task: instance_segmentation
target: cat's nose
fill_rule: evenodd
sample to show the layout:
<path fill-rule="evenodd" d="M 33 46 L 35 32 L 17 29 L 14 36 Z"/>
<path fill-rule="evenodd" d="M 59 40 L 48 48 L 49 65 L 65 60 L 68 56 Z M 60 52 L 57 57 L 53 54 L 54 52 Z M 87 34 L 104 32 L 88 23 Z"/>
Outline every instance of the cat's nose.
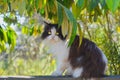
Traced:
<path fill-rule="evenodd" d="M 56 36 L 52 36 L 52 39 L 56 38 L 54 37 Z"/>

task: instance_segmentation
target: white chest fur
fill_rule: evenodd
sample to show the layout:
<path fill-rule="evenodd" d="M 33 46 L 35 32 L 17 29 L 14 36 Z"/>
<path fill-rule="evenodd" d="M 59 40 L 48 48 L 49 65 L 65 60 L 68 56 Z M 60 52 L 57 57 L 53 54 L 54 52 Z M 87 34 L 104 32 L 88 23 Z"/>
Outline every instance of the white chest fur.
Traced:
<path fill-rule="evenodd" d="M 50 43 L 48 47 L 49 47 L 49 53 L 52 53 L 54 57 L 58 60 L 65 59 L 63 58 L 67 59 L 69 54 L 69 49 L 65 43 L 64 41 L 60 41 L 54 44 L 52 44 Z"/>
<path fill-rule="evenodd" d="M 62 75 L 62 74 L 66 68 L 67 69 L 69 66 L 68 58 L 69 54 L 69 49 L 65 43 L 67 42 L 63 41 L 59 40 L 61 41 L 55 42 L 57 43 L 52 43 L 45 41 L 46 46 L 48 46 L 49 50 L 48 51 L 50 54 L 51 52 L 53 56 L 57 61 L 57 66 L 56 71 L 55 71 L 51 74 L 57 76 L 58 75 Z"/>

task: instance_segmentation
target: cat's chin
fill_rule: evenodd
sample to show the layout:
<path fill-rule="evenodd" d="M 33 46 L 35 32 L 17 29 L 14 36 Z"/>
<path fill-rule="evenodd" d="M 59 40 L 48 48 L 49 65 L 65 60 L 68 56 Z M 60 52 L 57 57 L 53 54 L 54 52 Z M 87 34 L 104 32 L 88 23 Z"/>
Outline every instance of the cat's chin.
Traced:
<path fill-rule="evenodd" d="M 48 42 L 55 43 L 59 42 L 59 40 L 56 40 L 52 39 Z"/>

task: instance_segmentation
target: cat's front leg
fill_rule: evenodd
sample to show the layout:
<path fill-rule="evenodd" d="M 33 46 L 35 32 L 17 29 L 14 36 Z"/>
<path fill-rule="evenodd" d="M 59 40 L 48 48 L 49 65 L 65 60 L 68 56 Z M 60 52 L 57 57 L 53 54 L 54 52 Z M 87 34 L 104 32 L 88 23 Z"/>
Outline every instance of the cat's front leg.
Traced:
<path fill-rule="evenodd" d="M 61 76 L 63 72 L 58 70 L 55 70 L 52 74 L 52 76 Z"/>
<path fill-rule="evenodd" d="M 70 76 L 74 73 L 73 72 L 71 65 L 70 67 L 70 64 L 66 70 L 65 75 Z"/>
<path fill-rule="evenodd" d="M 61 76 L 64 71 L 65 71 L 66 67 L 65 63 L 63 62 L 58 62 L 57 67 L 57 69 L 51 74 L 54 76 Z"/>

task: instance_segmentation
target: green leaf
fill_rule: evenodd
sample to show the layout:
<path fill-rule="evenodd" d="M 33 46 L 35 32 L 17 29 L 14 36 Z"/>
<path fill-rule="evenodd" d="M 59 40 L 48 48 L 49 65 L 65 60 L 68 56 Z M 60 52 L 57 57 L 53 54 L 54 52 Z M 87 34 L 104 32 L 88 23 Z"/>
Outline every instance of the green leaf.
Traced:
<path fill-rule="evenodd" d="M 67 17 L 64 13 L 63 15 L 64 19 L 63 20 L 61 28 L 62 26 L 62 33 L 64 37 L 68 34 L 68 30 L 69 24 Z"/>
<path fill-rule="evenodd" d="M 3 30 L 4 29 L 0 28 L 0 40 L 1 42 L 4 38 Z"/>
<path fill-rule="evenodd" d="M 100 0 L 101 7 L 103 8 L 107 5 L 106 4 L 105 0 Z"/>
<path fill-rule="evenodd" d="M 106 0 L 106 3 L 108 7 L 110 10 L 111 11 L 114 13 L 118 7 L 120 2 L 120 0 Z"/>
<path fill-rule="evenodd" d="M 72 0 L 57 0 L 57 2 L 58 2 L 64 6 L 68 8 L 70 8 L 72 4 L 74 1 Z"/>
<path fill-rule="evenodd" d="M 0 52 L 4 51 L 6 48 L 5 43 L 2 39 L 2 41 L 0 41 Z"/>
<path fill-rule="evenodd" d="M 70 10 L 65 7 L 64 6 L 64 10 L 69 21 L 73 22 L 74 18 L 73 15 Z"/>
<path fill-rule="evenodd" d="M 28 29 L 25 25 L 22 29 L 22 33 L 24 34 L 28 34 Z"/>
<path fill-rule="evenodd" d="M 90 12 L 95 8 L 97 7 L 99 2 L 101 1 L 99 0 L 90 0 L 88 7 L 88 11 Z"/>
<path fill-rule="evenodd" d="M 59 27 L 62 23 L 63 19 L 63 12 L 62 8 L 58 3 L 58 25 Z"/>
<path fill-rule="evenodd" d="M 72 12 L 76 20 L 78 18 L 80 13 L 81 9 L 74 4 L 76 3 L 73 3 L 72 6 Z"/>
<path fill-rule="evenodd" d="M 83 34 L 81 29 L 80 24 L 78 24 L 78 28 L 79 36 L 79 47 L 81 45 L 83 37 Z"/>
<path fill-rule="evenodd" d="M 17 7 L 18 3 L 16 0 L 14 1 L 12 1 L 11 4 L 11 11 L 18 9 L 18 5 Z"/>
<path fill-rule="evenodd" d="M 26 9 L 26 2 L 27 1 L 23 0 L 19 2 L 18 5 L 18 10 L 20 15 L 22 16 L 24 12 Z"/>
<path fill-rule="evenodd" d="M 7 0 L 8 8 L 9 6 L 9 11 L 11 11 L 11 5 L 10 0 Z"/>
<path fill-rule="evenodd" d="M 33 25 L 30 29 L 30 34 L 31 36 L 34 32 L 34 27 Z"/>
<path fill-rule="evenodd" d="M 65 7 L 61 4 L 58 2 L 58 6 L 59 5 L 63 8 L 68 19 L 72 24 L 72 31 L 70 39 L 68 46 L 70 46 L 73 42 L 75 38 L 77 29 L 77 22 L 73 15 L 69 9 Z"/>
<path fill-rule="evenodd" d="M 16 44 L 16 34 L 14 30 L 12 30 L 9 26 L 7 30 L 8 43 L 10 46 L 10 48 L 11 52 L 14 48 Z"/>
<path fill-rule="evenodd" d="M 10 31 L 7 31 L 8 43 L 10 45 L 12 41 L 11 40 L 11 36 Z"/>
<path fill-rule="evenodd" d="M 4 30 L 3 33 L 4 37 L 4 41 L 7 42 L 7 37 L 6 30 Z"/>
<path fill-rule="evenodd" d="M 40 0 L 35 0 L 35 6 L 37 10 L 39 7 Z M 43 0 L 41 0 L 41 1 L 42 1 Z"/>
<path fill-rule="evenodd" d="M 80 9 L 82 9 L 83 8 L 85 4 L 85 0 L 75 0 L 76 6 Z"/>
<path fill-rule="evenodd" d="M 72 25 L 73 23 L 72 27 L 73 25 L 72 30 L 72 34 L 70 38 L 70 40 L 68 46 L 70 46 L 73 42 L 75 38 L 77 29 L 77 24 L 76 20 L 74 21 L 73 21 Z"/>
<path fill-rule="evenodd" d="M 73 42 L 75 38 L 77 29 L 77 23 L 70 10 L 64 7 L 64 9 L 68 19 L 72 24 L 72 31 L 70 39 L 68 46 L 70 46 Z"/>

